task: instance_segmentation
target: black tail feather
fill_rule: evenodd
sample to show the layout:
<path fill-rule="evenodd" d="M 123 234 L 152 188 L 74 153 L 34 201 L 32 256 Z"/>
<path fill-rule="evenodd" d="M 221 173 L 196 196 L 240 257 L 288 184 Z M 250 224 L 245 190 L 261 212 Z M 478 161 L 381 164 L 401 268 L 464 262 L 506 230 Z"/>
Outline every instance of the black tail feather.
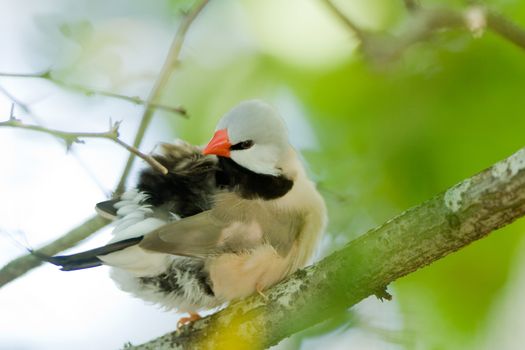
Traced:
<path fill-rule="evenodd" d="M 99 256 L 109 254 L 121 250 L 139 243 L 143 237 L 139 237 L 131 238 L 113 243 L 97 248 L 76 254 L 60 256 L 48 256 L 39 252 L 30 250 L 31 254 L 42 260 L 60 267 L 64 271 L 71 271 L 95 267 L 102 265 L 104 263 L 97 257 Z"/>

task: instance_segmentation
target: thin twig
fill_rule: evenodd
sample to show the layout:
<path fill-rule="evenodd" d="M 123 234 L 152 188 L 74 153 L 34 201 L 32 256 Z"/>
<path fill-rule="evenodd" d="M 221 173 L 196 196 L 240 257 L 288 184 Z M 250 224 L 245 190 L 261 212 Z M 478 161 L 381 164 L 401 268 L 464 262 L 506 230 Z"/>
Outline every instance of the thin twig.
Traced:
<path fill-rule="evenodd" d="M 11 103 L 10 113 L 9 118 L 9 120 L 15 120 L 14 113 L 14 111 L 15 103 Z"/>
<path fill-rule="evenodd" d="M 368 34 L 357 25 L 351 20 L 330 0 L 322 0 L 336 17 L 338 17 L 355 35 L 361 43 L 365 43 L 367 39 Z"/>
<path fill-rule="evenodd" d="M 46 127 L 45 126 L 40 118 L 34 114 L 34 113 L 28 105 L 22 102 L 12 95 L 1 86 L 0 87 L 0 93 L 4 94 L 8 98 L 15 104 L 23 110 L 37 125 Z M 91 169 L 87 165 L 79 156 L 74 149 L 70 149 L 69 152 L 76 160 L 82 168 L 88 175 L 96 185 L 105 195 L 109 195 L 111 193 L 105 187 L 97 178 Z M 59 138 L 55 138 L 58 142 L 62 143 L 63 140 Z"/>
<path fill-rule="evenodd" d="M 0 93 L 7 97 L 12 102 L 22 109 L 25 113 L 31 113 L 30 109 L 27 104 L 26 104 L 22 102 L 11 94 L 11 93 L 7 91 L 4 87 L 0 86 Z"/>
<path fill-rule="evenodd" d="M 146 101 L 137 96 L 128 96 L 106 91 L 89 88 L 80 85 L 68 83 L 61 81 L 56 80 L 52 80 L 57 84 L 69 89 L 76 90 L 84 93 L 88 95 L 98 95 L 124 100 L 136 104 L 145 106 L 149 108 L 166 111 L 172 113 L 178 114 L 184 117 L 188 117 L 186 109 L 180 106 L 176 107 L 171 106 L 167 106 L 162 104 L 150 101 Z"/>
<path fill-rule="evenodd" d="M 210 0 L 201 0 L 181 21 L 180 25 L 170 47 L 168 54 L 158 77 L 148 97 L 148 101 L 156 101 L 161 95 L 178 63 L 181 50 L 185 40 L 186 35 L 191 25 Z M 133 145 L 137 149 L 139 147 L 144 137 L 146 131 L 152 119 L 154 112 L 153 108 L 146 107 L 142 115 L 141 121 L 137 131 Z M 115 195 L 119 195 L 123 192 L 133 164 L 134 158 L 131 154 L 127 160 L 125 167 L 115 191 Z"/>
<path fill-rule="evenodd" d="M 50 70 L 46 70 L 39 73 L 18 73 L 4 72 L 0 72 L 0 77 L 22 78 L 34 78 L 51 79 L 51 72 Z"/>
<path fill-rule="evenodd" d="M 43 254 L 52 256 L 60 252 L 73 246 L 108 224 L 109 221 L 99 216 L 93 216 L 61 237 L 37 250 L 36 252 Z M 30 270 L 42 264 L 42 261 L 31 254 L 28 254 L 13 260 L 0 269 L 0 287 L 1 287 L 21 276 L 28 272 Z"/>
<path fill-rule="evenodd" d="M 152 157 L 141 152 L 136 148 L 125 143 L 119 137 L 119 130 L 120 122 L 116 122 L 110 125 L 110 130 L 103 132 L 70 132 L 47 128 L 37 125 L 25 124 L 19 120 L 13 117 L 6 121 L 0 123 L 0 127 L 11 127 L 35 131 L 49 134 L 64 140 L 68 149 L 75 143 L 83 143 L 82 138 L 98 138 L 107 139 L 112 141 L 123 147 L 130 152 L 145 160 L 151 167 L 165 175 L 169 172 L 165 167 Z"/>
<path fill-rule="evenodd" d="M 146 101 L 137 96 L 129 96 L 107 91 L 95 89 L 76 84 L 66 82 L 53 77 L 50 70 L 39 73 L 12 73 L 0 72 L 0 77 L 23 78 L 35 78 L 44 79 L 49 81 L 66 89 L 79 91 L 87 95 L 99 95 L 122 100 L 137 104 L 146 106 L 150 108 L 164 110 L 171 113 L 175 113 L 187 118 L 187 111 L 182 107 L 167 106 L 156 102 Z"/>

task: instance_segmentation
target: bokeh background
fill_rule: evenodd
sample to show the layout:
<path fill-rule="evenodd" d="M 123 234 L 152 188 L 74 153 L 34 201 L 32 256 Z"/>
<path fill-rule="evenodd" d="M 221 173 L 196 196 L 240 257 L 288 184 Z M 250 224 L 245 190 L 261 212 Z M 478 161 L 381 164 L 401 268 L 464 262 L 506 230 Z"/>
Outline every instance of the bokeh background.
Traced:
<path fill-rule="evenodd" d="M 378 61 L 362 54 L 355 36 L 318 0 L 212 1 L 191 27 L 181 55 L 181 61 L 160 101 L 167 105 L 182 105 L 189 111 L 190 119 L 158 110 L 140 149 L 150 152 L 158 142 L 182 138 L 198 145 L 207 142 L 219 117 L 241 100 L 255 97 L 267 100 L 280 109 L 290 129 L 293 144 L 300 149 L 329 206 L 330 224 L 319 257 L 406 209 L 414 206 L 525 146 L 525 51 L 488 31 L 476 39 L 466 30 L 444 31 L 403 51 L 399 57 Z M 394 300 L 384 304 L 371 297 L 329 325 L 309 330 L 281 343 L 281 349 L 521 349 L 525 338 L 525 224 L 520 220 L 478 242 L 390 285 Z M 50 69 L 54 80 L 146 99 L 168 50 L 183 11 L 189 9 L 194 1 L 84 0 L 0 0 L 0 73 L 34 73 Z M 128 153 L 108 140 L 90 140 L 67 153 L 63 144 L 49 135 L 0 127 L 0 266 L 25 252 L 19 243 L 38 247 L 68 231 L 93 214 L 94 204 L 107 198 L 118 181 Z M 140 343 L 174 329 L 179 315 L 163 311 L 128 296 L 113 285 L 104 268 L 65 273 L 45 265 L 0 289 L 0 349 L 115 349 L 127 342 Z M 121 138 L 131 144 L 144 107 L 119 100 L 77 92 L 45 79 L 0 77 L 0 119 L 8 119 L 13 97 L 29 107 L 29 111 L 15 105 L 15 115 L 25 122 L 71 131 L 107 131 L 109 119 L 122 120 Z M 341 0 L 334 2 L 360 26 L 372 32 L 396 34 L 408 30 L 411 16 L 400 0 Z M 489 7 L 525 26 L 525 3 L 515 0 L 490 1 Z M 70 252 L 101 245 L 110 238 L 106 228 Z M 424 7 L 444 6 L 462 10 L 466 2 L 421 0 Z M 145 164 L 136 162 L 135 171 Z"/>

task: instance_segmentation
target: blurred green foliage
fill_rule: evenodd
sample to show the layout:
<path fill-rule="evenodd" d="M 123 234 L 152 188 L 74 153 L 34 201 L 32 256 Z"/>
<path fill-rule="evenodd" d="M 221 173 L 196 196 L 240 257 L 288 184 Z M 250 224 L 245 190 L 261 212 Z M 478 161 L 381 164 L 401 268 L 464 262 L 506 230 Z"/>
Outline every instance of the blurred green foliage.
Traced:
<path fill-rule="evenodd" d="M 433 41 L 419 44 L 405 52 L 402 58 L 383 67 L 375 66 L 356 55 L 342 64 L 320 70 L 299 67 L 266 54 L 240 56 L 229 64 L 211 69 L 188 61 L 174 79 L 172 96 L 183 102 L 199 122 L 174 120 L 173 127 L 177 134 L 194 142 L 204 143 L 216 118 L 238 100 L 253 97 L 273 98 L 276 92 L 284 88 L 295 96 L 304 109 L 319 138 L 320 148 L 315 151 L 304 152 L 313 172 L 322 185 L 330 208 L 330 234 L 353 238 L 402 211 L 427 199 L 525 146 L 525 106 L 523 99 L 525 84 L 525 52 L 489 32 L 479 39 L 473 39 L 467 32 L 444 33 Z M 400 302 L 407 330 L 415 339 L 407 340 L 406 346 L 427 349 L 461 349 L 476 348 L 487 329 L 487 319 L 506 283 L 525 225 L 518 222 L 459 252 L 394 283 L 395 297 Z M 508 6 L 516 16 L 525 13 L 525 5 L 514 2 Z"/>

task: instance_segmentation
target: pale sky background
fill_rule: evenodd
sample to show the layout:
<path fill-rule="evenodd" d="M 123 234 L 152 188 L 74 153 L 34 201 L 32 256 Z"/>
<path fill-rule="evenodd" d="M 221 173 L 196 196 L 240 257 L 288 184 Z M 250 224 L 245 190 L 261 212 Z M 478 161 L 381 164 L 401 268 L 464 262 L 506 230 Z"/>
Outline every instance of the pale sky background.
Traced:
<path fill-rule="evenodd" d="M 87 77 L 103 85 L 118 84 L 118 77 L 134 77 L 134 83 L 127 86 L 126 94 L 146 96 L 168 49 L 174 31 L 168 24 L 169 16 L 162 22 L 162 4 L 153 9 L 136 1 L 129 1 L 0 0 L 0 71 L 24 73 L 69 65 L 67 60 L 78 57 L 85 71 L 75 73 L 80 81 Z M 0 289 L 0 349 L 119 349 L 126 342 L 141 343 L 175 329 L 179 315 L 161 310 L 121 292 L 112 282 L 105 267 L 65 273 L 50 265 L 44 265 Z M 107 140 L 87 140 L 85 145 L 74 145 L 74 153 L 66 153 L 63 145 L 49 135 L 14 129 L 0 128 L 0 229 L 12 232 L 22 232 L 32 246 L 37 247 L 58 237 L 94 214 L 94 204 L 105 199 L 117 182 L 127 157 L 126 151 Z M 264 50 L 296 64 L 315 66 L 329 65 L 349 58 L 353 50 L 343 32 L 333 25 L 333 20 L 319 15 L 316 2 L 295 0 L 287 2 L 272 0 L 265 2 L 251 2 L 243 8 L 230 1 L 209 7 L 190 32 L 183 56 L 210 64 L 230 59 L 240 50 Z M 47 82 L 36 79 L 0 78 L 0 86 L 27 104 L 46 126 L 73 131 L 106 131 L 110 116 L 113 120 L 122 120 L 121 138 L 131 144 L 143 107 L 108 98 L 85 96 L 58 88 Z M 293 143 L 299 148 L 316 148 L 315 134 L 305 120 L 302 109 L 292 94 L 284 89 L 271 98 L 287 119 Z M 315 340 L 307 340 L 302 349 L 316 349 L 322 346 L 332 349 L 347 349 L 350 343 L 357 349 L 396 349 L 400 347 L 381 340 L 370 331 L 353 329 L 346 332 L 336 332 Z M 87 20 L 93 25 L 91 45 L 100 49 L 100 61 L 109 66 L 94 66 L 82 61 L 82 50 L 59 32 L 58 26 L 65 21 L 71 22 Z M 373 297 L 356 307 L 360 314 L 372 325 L 389 329 L 401 329 L 403 323 L 396 302 L 381 303 Z M 275 18 L 272 26 L 264 26 L 264 16 L 272 16 L 272 6 L 279 6 L 291 16 L 297 11 L 303 14 L 290 30 L 304 32 L 308 40 L 300 43 L 282 34 L 286 18 Z M 170 133 L 162 118 L 155 118 L 140 149 L 149 152 L 157 142 L 173 140 L 176 136 Z M 23 253 L 9 238 L 0 234 L 0 266 Z M 110 237 L 109 230 L 104 230 L 72 250 L 78 251 L 104 244 Z M 8 119 L 11 101 L 0 93 L 0 120 Z M 516 324 L 516 312 L 509 307 L 503 307 L 498 318 Z M 247 30 L 246 15 L 244 11 L 255 11 L 260 15 L 253 31 Z M 199 53 L 199 48 L 215 44 L 217 48 L 213 61 Z M 373 26 L 373 21 L 367 18 L 368 9 L 361 1 L 356 3 L 356 11 L 361 11 L 363 23 Z M 517 286 L 508 292 L 511 296 L 524 289 L 525 277 L 516 276 Z M 17 107 L 14 113 L 28 123 L 35 122 Z M 100 72 L 118 69 L 118 74 L 106 76 Z M 503 329 L 493 337 L 506 336 Z M 501 304 L 506 305 L 507 298 L 502 296 Z"/>

